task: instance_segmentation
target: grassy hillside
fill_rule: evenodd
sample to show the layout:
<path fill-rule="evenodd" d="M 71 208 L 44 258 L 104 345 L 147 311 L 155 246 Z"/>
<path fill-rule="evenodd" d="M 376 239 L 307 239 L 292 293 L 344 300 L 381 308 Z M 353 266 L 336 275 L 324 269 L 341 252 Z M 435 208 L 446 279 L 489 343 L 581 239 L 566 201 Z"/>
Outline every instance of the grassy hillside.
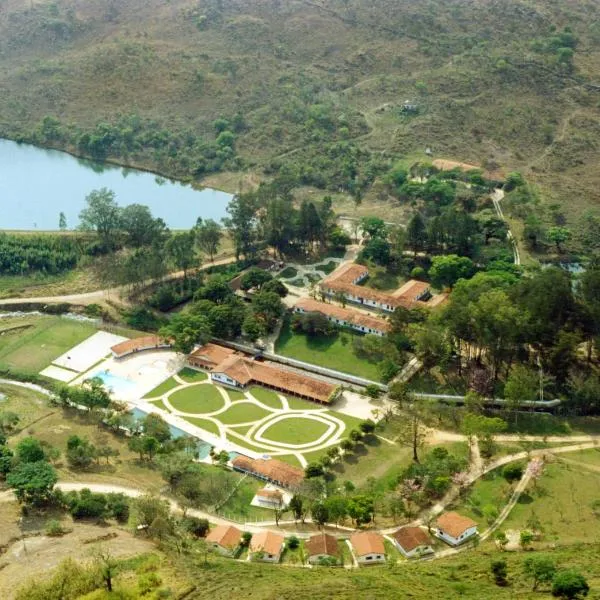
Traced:
<path fill-rule="evenodd" d="M 215 171 L 242 169 L 259 177 L 279 171 L 301 171 L 303 182 L 318 184 L 323 173 L 330 179 L 344 169 L 370 180 L 373 164 L 384 156 L 419 158 L 428 146 L 435 155 L 523 171 L 540 186 L 545 200 L 562 203 L 571 221 L 588 206 L 600 207 L 597 164 L 600 157 L 598 120 L 600 45 L 600 13 L 594 0 L 539 2 L 528 0 L 455 0 L 451 2 L 398 0 L 314 0 L 169 0 L 30 0 L 2 0 L 0 14 L 0 134 L 81 151 L 96 147 L 79 141 L 86 132 L 109 144 L 115 132 L 97 124 L 117 125 L 118 138 L 108 155 L 118 152 L 119 160 L 194 179 Z M 223 116 L 236 136 L 233 153 L 212 123 Z M 403 114 L 401 107 L 406 98 L 419 104 L 418 114 Z M 242 177 L 222 176 L 229 187 L 237 186 Z M 56 117 L 60 123 L 49 121 L 40 128 L 44 116 Z M 377 197 L 377 185 L 367 193 Z"/>

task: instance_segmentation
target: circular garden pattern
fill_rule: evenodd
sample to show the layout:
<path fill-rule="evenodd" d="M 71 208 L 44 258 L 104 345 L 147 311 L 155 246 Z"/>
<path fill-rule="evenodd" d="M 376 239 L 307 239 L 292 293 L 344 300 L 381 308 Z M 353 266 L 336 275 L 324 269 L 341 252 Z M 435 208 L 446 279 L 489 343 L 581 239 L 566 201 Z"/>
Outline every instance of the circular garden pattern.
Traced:
<path fill-rule="evenodd" d="M 225 402 L 219 391 L 215 386 L 202 384 L 193 384 L 181 389 L 175 391 L 168 396 L 168 400 L 175 410 L 186 413 L 203 414 L 212 413 L 220 410 L 225 407 Z"/>
<path fill-rule="evenodd" d="M 290 448 L 309 447 L 325 442 L 330 438 L 337 428 L 335 423 L 321 416 L 305 414 L 280 414 L 272 417 L 258 427 L 252 437 L 254 441 Z"/>

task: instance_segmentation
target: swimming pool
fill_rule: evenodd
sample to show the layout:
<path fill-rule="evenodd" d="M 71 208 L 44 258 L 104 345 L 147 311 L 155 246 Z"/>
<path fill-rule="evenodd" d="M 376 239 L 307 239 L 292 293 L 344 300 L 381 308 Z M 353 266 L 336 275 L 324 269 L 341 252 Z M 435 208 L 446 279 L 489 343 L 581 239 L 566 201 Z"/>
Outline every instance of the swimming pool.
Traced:
<path fill-rule="evenodd" d="M 112 374 L 106 370 L 95 373 L 92 377 L 101 379 L 107 389 L 118 396 L 126 394 L 136 388 L 137 384 L 129 379 Z"/>

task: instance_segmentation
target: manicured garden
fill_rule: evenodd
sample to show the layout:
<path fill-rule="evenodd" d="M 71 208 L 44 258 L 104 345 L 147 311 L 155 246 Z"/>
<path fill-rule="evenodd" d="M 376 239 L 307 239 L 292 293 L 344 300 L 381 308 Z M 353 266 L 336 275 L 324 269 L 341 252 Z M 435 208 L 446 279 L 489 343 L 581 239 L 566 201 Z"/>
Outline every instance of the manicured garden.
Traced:
<path fill-rule="evenodd" d="M 180 385 L 180 383 L 176 381 L 174 377 L 170 377 L 170 378 L 164 381 L 155 388 L 149 392 L 144 396 L 145 399 L 154 398 L 158 398 L 166 394 L 172 390 Z"/>
<path fill-rule="evenodd" d="M 380 376 L 377 364 L 358 357 L 354 354 L 352 340 L 360 334 L 349 331 L 338 331 L 329 336 L 310 336 L 303 334 L 296 334 L 291 329 L 289 316 L 284 319 L 280 335 L 275 346 L 275 352 L 284 356 L 336 370 L 375 381 L 380 381 Z"/>
<path fill-rule="evenodd" d="M 270 440 L 277 442 L 296 444 L 306 444 L 318 441 L 329 429 L 328 425 L 315 419 L 300 416 L 296 417 L 293 417 L 280 420 L 270 426 L 262 433 L 262 437 L 266 440 Z"/>
<path fill-rule="evenodd" d="M 281 402 L 277 393 L 269 389 L 257 386 L 253 386 L 249 391 L 252 396 L 266 406 L 279 410 L 283 408 Z"/>
<path fill-rule="evenodd" d="M 218 426 L 213 422 L 209 420 L 195 417 L 181 417 L 185 420 L 191 424 L 200 428 L 216 436 L 221 435 Z"/>
<path fill-rule="evenodd" d="M 211 413 L 220 410 L 225 404 L 224 400 L 217 387 L 212 385 L 200 384 L 194 384 L 174 392 L 168 398 L 169 403 L 177 410 L 181 412 L 201 414 L 199 413 Z"/>
<path fill-rule="evenodd" d="M 195 383 L 205 381 L 208 377 L 206 373 L 188 367 L 184 367 L 177 375 L 184 381 L 188 383 Z"/>
<path fill-rule="evenodd" d="M 218 415 L 219 421 L 228 425 L 248 423 L 257 421 L 271 414 L 271 413 L 250 402 L 238 402 L 229 408 L 224 412 Z"/>

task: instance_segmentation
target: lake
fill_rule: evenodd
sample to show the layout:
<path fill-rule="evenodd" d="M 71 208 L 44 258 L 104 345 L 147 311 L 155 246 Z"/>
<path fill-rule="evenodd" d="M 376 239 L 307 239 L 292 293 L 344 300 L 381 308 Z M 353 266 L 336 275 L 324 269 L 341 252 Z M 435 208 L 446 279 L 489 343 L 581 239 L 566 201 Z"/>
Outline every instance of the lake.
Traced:
<path fill-rule="evenodd" d="M 226 207 L 232 196 L 224 192 L 208 188 L 197 190 L 185 185 L 162 178 L 151 173 L 76 158 L 66 153 L 0 139 L 0 229 L 29 230 L 58 230 L 59 212 L 65 212 L 68 229 L 73 229 L 79 224 L 78 214 L 85 205 L 85 198 L 92 190 L 105 187 L 115 192 L 117 204 L 124 206 L 135 203 L 147 205 L 155 217 L 161 217 L 171 229 L 188 229 L 193 226 L 198 218 L 219 220 L 226 215 Z"/>

